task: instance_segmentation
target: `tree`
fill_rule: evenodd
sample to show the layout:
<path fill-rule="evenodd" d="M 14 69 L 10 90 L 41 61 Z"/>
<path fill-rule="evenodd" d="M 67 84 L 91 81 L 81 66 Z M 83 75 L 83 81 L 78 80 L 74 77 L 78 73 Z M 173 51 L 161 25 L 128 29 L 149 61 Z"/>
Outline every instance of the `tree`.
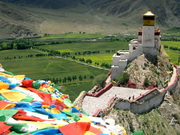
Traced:
<path fill-rule="evenodd" d="M 102 88 L 105 87 L 106 82 L 105 81 L 107 77 L 105 74 L 101 74 L 97 76 L 96 76 L 93 82 L 93 84 L 97 86 Z"/>
<path fill-rule="evenodd" d="M 95 77 L 92 75 L 90 75 L 90 79 L 93 79 Z"/>
<path fill-rule="evenodd" d="M 26 49 L 31 48 L 34 44 L 35 43 L 31 40 L 27 39 L 20 39 L 15 41 L 17 49 Z"/>
<path fill-rule="evenodd" d="M 79 58 L 79 61 L 84 62 L 86 60 L 83 58 Z"/>
<path fill-rule="evenodd" d="M 65 76 L 63 79 L 63 83 L 66 83 L 66 79 L 67 80 Z"/>
<path fill-rule="evenodd" d="M 68 76 L 67 79 L 70 83 L 72 80 L 70 76 Z"/>
<path fill-rule="evenodd" d="M 144 79 L 144 86 L 147 87 L 149 86 L 149 81 L 147 77 Z"/>
<path fill-rule="evenodd" d="M 82 82 L 83 78 L 80 74 L 78 78 L 80 82 L 81 80 Z"/>
<path fill-rule="evenodd" d="M 91 59 L 87 59 L 86 62 L 86 63 L 90 63 L 91 65 L 92 61 Z"/>
<path fill-rule="evenodd" d="M 60 77 L 59 80 L 60 84 L 62 80 L 61 79 Z"/>

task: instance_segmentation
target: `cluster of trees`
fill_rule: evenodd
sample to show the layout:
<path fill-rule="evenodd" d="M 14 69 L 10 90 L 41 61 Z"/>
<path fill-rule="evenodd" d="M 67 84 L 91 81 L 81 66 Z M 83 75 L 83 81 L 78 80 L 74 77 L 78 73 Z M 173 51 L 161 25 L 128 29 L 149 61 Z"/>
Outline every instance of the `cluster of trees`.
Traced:
<path fill-rule="evenodd" d="M 85 55 L 98 54 L 101 52 L 99 51 L 84 51 L 82 52 L 75 52 L 75 55 Z"/>
<path fill-rule="evenodd" d="M 14 46 L 15 44 L 16 48 L 20 50 L 21 49 L 28 49 L 32 47 L 33 45 L 34 47 L 34 41 L 29 39 L 20 39 L 16 40 L 12 42 Z"/>
<path fill-rule="evenodd" d="M 4 50 L 13 49 L 14 48 L 14 44 L 10 42 L 4 43 L 6 42 L 0 42 L 0 50 Z"/>
<path fill-rule="evenodd" d="M 14 56 L 10 57 L 8 56 L 3 58 L 6 60 L 18 59 L 22 59 L 23 57 L 30 58 L 34 57 L 34 55 L 30 54 L 26 56 Z M 36 56 L 36 55 L 35 54 L 35 56 Z"/>
<path fill-rule="evenodd" d="M 168 48 L 172 50 L 179 51 L 180 51 L 180 48 L 176 47 L 174 47 L 170 46 L 170 47 L 166 45 L 164 45 L 164 48 Z"/>
<path fill-rule="evenodd" d="M 128 42 L 132 40 L 133 39 L 135 38 L 133 37 L 129 37 L 117 38 L 113 38 L 113 37 L 109 40 L 112 41 L 127 41 Z"/>
<path fill-rule="evenodd" d="M 32 55 L 34 54 L 30 54 L 26 56 L 14 56 L 10 57 L 8 56 L 3 58 L 6 60 L 18 59 L 22 59 L 23 57 L 26 58 L 38 57 L 42 56 L 40 57 L 44 56 L 42 57 L 49 56 L 49 54 L 38 54 Z"/>
<path fill-rule="evenodd" d="M 50 43 L 51 45 L 60 44 L 67 43 L 65 44 L 69 43 L 73 43 L 77 41 L 67 40 L 69 41 L 51 41 Z"/>
<path fill-rule="evenodd" d="M 176 47 L 169 47 L 169 49 L 177 51 L 177 50 L 180 51 L 180 48 Z"/>
<path fill-rule="evenodd" d="M 49 54 L 47 55 L 50 56 L 60 56 L 64 54 L 62 54 L 58 51 L 45 49 L 43 48 L 35 47 L 34 45 L 33 49 L 36 49 L 42 51 Z"/>
<path fill-rule="evenodd" d="M 82 52 L 75 52 L 75 55 L 85 55 L 98 54 L 101 52 L 99 51 L 84 51 Z M 115 52 L 115 50 L 105 50 L 105 53 L 108 53 Z"/>
<path fill-rule="evenodd" d="M 175 37 L 167 37 L 165 38 L 165 37 L 160 39 L 163 41 L 180 41 L 180 39 Z"/>
<path fill-rule="evenodd" d="M 74 60 L 80 60 L 78 61 L 87 63 L 92 64 L 93 61 L 90 59 L 86 59 L 86 60 L 83 58 L 77 58 L 74 56 L 69 56 Z"/>
<path fill-rule="evenodd" d="M 92 75 L 78 75 L 80 76 L 72 75 L 74 76 L 69 76 L 61 78 L 46 78 L 43 80 L 49 80 L 55 83 L 64 83 L 76 81 L 82 81 L 89 78 L 89 79 L 93 79 L 95 77 Z"/>
<path fill-rule="evenodd" d="M 113 52 L 114 54 L 115 50 L 105 50 L 106 53 L 110 53 Z"/>
<path fill-rule="evenodd" d="M 93 62 L 91 59 L 77 58 L 75 56 L 71 56 L 72 59 L 75 60 L 79 60 L 80 62 L 84 62 L 90 64 L 94 63 Z M 98 66 L 100 65 L 100 67 L 109 68 L 111 68 L 112 65 L 107 63 L 104 63 L 104 62 L 100 64 L 101 63 L 95 62 L 95 65 Z"/>
<path fill-rule="evenodd" d="M 101 65 L 99 66 L 107 68 L 111 68 L 112 65 L 107 63 L 101 63 Z"/>
<path fill-rule="evenodd" d="M 16 49 L 20 50 L 24 49 L 28 49 L 34 46 L 46 45 L 45 44 L 47 43 L 43 42 L 39 42 L 29 39 L 15 39 L 17 40 L 2 42 L 0 42 L 0 50 Z"/>

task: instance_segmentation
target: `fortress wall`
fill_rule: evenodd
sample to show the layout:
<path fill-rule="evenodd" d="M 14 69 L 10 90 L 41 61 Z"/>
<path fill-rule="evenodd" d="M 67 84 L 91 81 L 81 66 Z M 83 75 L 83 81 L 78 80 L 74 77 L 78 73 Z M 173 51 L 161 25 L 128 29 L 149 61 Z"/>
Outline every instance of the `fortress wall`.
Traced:
<path fill-rule="evenodd" d="M 150 90 L 149 91 L 134 99 L 135 101 L 130 102 L 126 101 L 123 100 L 116 103 L 114 107 L 118 109 L 129 110 L 134 113 L 144 113 L 149 111 L 161 105 L 161 104 L 164 100 L 164 97 L 167 92 L 172 92 L 176 90 L 176 87 L 178 83 L 178 70 L 176 66 L 172 69 L 174 70 L 173 74 L 171 78 L 171 81 L 169 82 L 167 87 L 163 89 L 159 90 L 156 89 Z"/>
<path fill-rule="evenodd" d="M 108 84 L 102 89 L 98 92 L 94 94 L 88 93 L 86 93 L 86 97 L 87 96 L 99 97 L 100 96 L 111 88 L 113 85 L 111 82 L 110 84 Z"/>
<path fill-rule="evenodd" d="M 141 102 L 132 102 L 130 106 L 130 111 L 134 113 L 144 113 L 148 112 L 157 107 L 163 102 L 165 94 L 167 93 L 165 92 L 163 93 L 158 93 L 158 94 L 154 96 L 153 93 L 148 94 L 151 95 L 152 98 Z"/>
<path fill-rule="evenodd" d="M 130 110 L 130 102 L 126 100 L 122 100 L 118 101 L 115 105 L 114 108 L 122 110 Z"/>
<path fill-rule="evenodd" d="M 113 85 L 111 82 L 110 84 L 106 85 L 106 87 L 102 89 L 97 93 L 93 96 L 98 97 L 100 96 L 111 88 Z"/>
<path fill-rule="evenodd" d="M 135 98 L 134 100 L 140 102 L 145 100 L 149 100 L 150 99 L 158 93 L 160 92 L 156 89 L 158 88 L 153 88 L 155 89 L 150 90 L 143 94 Z"/>
<path fill-rule="evenodd" d="M 165 94 L 169 91 L 170 92 L 174 91 L 178 83 L 178 70 L 176 66 L 173 69 L 174 71 L 172 76 L 170 82 L 169 82 L 167 87 L 161 90 L 159 90 L 156 88 L 152 89 L 145 93 L 140 96 L 139 96 L 132 101 L 121 99 L 115 100 L 116 97 L 112 97 L 107 103 L 107 107 L 104 109 L 97 109 L 93 116 L 105 116 L 110 110 L 113 107 L 117 109 L 125 110 L 129 110 L 134 113 L 145 113 L 150 111 L 155 108 L 156 108 L 161 105 L 161 104 L 164 100 L 164 98 Z M 104 90 L 108 90 L 106 89 L 101 89 L 102 93 L 100 92 L 102 94 Z M 110 84 L 108 87 L 108 84 L 106 88 L 110 87 Z M 95 96 L 94 94 L 93 96 Z"/>
<path fill-rule="evenodd" d="M 180 75 L 180 66 L 177 66 L 178 70 L 178 74 Z"/>
<path fill-rule="evenodd" d="M 179 74 L 177 66 L 174 66 L 173 70 L 173 74 L 169 83 L 167 84 L 169 85 L 165 88 L 160 90 L 161 92 L 168 91 L 171 93 L 173 93 L 174 92 L 176 87 L 178 83 L 178 78 Z"/>

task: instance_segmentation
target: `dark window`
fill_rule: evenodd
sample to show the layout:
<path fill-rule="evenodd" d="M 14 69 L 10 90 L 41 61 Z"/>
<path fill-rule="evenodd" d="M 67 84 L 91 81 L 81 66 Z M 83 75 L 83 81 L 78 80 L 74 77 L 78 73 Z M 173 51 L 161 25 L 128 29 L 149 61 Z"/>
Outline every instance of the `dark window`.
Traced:
<path fill-rule="evenodd" d="M 143 16 L 143 19 L 146 20 L 154 20 L 155 17 L 153 16 Z"/>

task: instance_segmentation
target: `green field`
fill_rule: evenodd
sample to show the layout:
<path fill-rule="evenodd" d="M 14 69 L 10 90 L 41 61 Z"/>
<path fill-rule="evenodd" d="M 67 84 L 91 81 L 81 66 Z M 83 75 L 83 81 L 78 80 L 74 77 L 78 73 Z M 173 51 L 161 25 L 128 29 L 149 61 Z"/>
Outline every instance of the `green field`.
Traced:
<path fill-rule="evenodd" d="M 64 50 L 67 50 L 71 52 L 75 52 L 90 51 L 94 51 L 99 50 L 97 51 L 102 51 L 102 52 L 106 50 L 114 50 L 118 51 L 116 50 L 126 49 L 124 50 L 128 49 L 128 42 L 124 41 L 114 41 L 112 42 L 84 42 L 76 43 L 72 43 L 66 44 L 68 43 L 63 44 L 49 45 L 40 46 L 40 48 L 48 49 L 53 50 L 57 50 L 61 52 L 61 51 L 64 52 Z"/>
<path fill-rule="evenodd" d="M 52 34 L 53 35 L 48 35 L 40 39 L 43 40 L 51 39 L 66 38 L 101 38 L 105 37 L 105 35 L 99 34 L 83 34 L 69 33 L 71 34 L 67 33 L 69 34 L 61 34 L 57 35 L 59 34 L 54 35 Z"/>
<path fill-rule="evenodd" d="M 38 52 L 33 50 L 27 49 L 29 50 L 17 50 L 13 49 L 15 50 L 8 50 L 0 51 L 0 58 L 1 62 L 4 58 L 5 57 L 12 57 L 17 56 L 15 57 L 22 56 L 24 57 L 32 54 L 33 55 L 40 53 Z"/>
<path fill-rule="evenodd" d="M 77 56 L 77 58 L 91 59 L 93 62 L 92 64 L 94 65 L 96 61 L 98 63 L 103 63 L 112 64 L 112 58 L 113 54 L 111 52 L 110 54 L 106 54 L 92 55 L 81 56 Z"/>
<path fill-rule="evenodd" d="M 81 82 L 66 84 L 63 85 L 63 89 L 62 90 L 61 89 L 62 93 L 67 93 L 70 97 L 70 98 L 72 101 L 77 98 L 82 91 L 87 91 L 91 90 L 94 86 L 92 83 L 92 79 L 91 81 L 88 81 L 84 82 L 86 81 Z"/>
<path fill-rule="evenodd" d="M 180 41 L 161 41 L 162 46 L 163 45 L 166 45 L 170 47 L 176 47 L 180 48 Z"/>
<path fill-rule="evenodd" d="M 178 52 L 166 49 L 166 53 L 168 54 L 170 59 L 173 64 L 179 65 L 178 60 L 180 53 L 178 53 Z"/>
<path fill-rule="evenodd" d="M 109 72 L 102 70 L 98 69 L 67 60 L 66 60 L 59 58 L 49 58 L 51 57 L 38 58 L 34 57 L 30 58 L 26 58 L 26 57 L 19 59 L 19 58 L 8 60 L 4 60 L 4 57 L 23 56 L 25 56 L 29 54 L 35 54 L 37 53 L 32 50 L 20 50 L 22 51 L 16 50 L 6 50 L 0 52 L 1 53 L 0 62 L 6 70 L 13 72 L 15 74 L 25 74 L 26 76 L 35 80 L 39 79 L 52 78 L 61 78 L 61 79 L 68 76 L 79 76 L 79 75 L 83 76 L 87 76 L 87 78 L 82 80 L 82 81 L 77 80 L 75 81 L 63 83 L 63 93 L 65 93 L 69 94 L 72 100 L 74 100 L 80 92 L 84 90 L 86 91 L 90 90 L 93 86 L 92 81 L 93 80 L 88 77 L 91 75 L 95 77 L 96 76 L 100 74 L 106 74 Z"/>
<path fill-rule="evenodd" d="M 72 54 L 70 55 L 75 55 L 76 52 L 81 52 L 81 53 L 85 51 L 100 51 L 100 53 L 99 54 L 87 55 L 77 55 L 76 58 L 84 58 L 86 61 L 86 59 L 90 59 L 94 62 L 92 64 L 94 65 L 95 62 L 102 63 L 112 64 L 112 57 L 114 53 L 119 50 L 127 50 L 128 48 L 128 42 L 124 41 L 114 41 L 112 42 L 85 42 L 66 44 L 48 45 L 43 46 L 39 47 L 42 48 L 52 50 L 56 50 L 61 52 L 61 53 L 65 52 L 69 52 Z M 107 53 L 106 50 L 110 50 L 110 53 Z M 113 49 L 115 52 L 112 52 Z"/>
<path fill-rule="evenodd" d="M 169 56 L 170 59 L 173 64 L 179 65 L 178 61 L 180 53 L 179 51 L 172 50 L 168 48 L 165 48 L 166 51 Z M 180 48 L 180 41 L 163 41 L 161 42 L 163 46 L 164 45 L 165 45 L 169 47 L 175 47 Z"/>

